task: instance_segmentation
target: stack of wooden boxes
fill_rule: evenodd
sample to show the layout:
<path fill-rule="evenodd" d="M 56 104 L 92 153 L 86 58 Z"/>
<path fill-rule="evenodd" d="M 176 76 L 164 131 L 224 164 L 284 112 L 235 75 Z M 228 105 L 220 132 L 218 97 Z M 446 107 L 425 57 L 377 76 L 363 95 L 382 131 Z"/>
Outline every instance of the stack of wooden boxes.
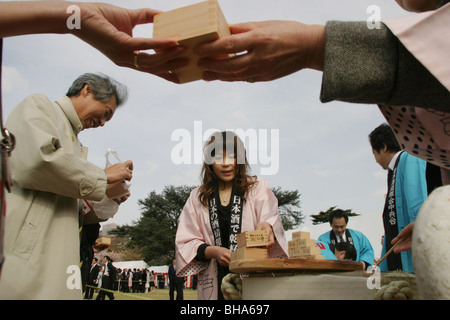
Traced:
<path fill-rule="evenodd" d="M 269 244 L 268 236 L 268 232 L 265 230 L 257 230 L 255 231 L 248 231 L 238 234 L 237 239 L 237 250 L 233 252 L 232 251 L 231 260 L 251 260 L 268 259 L 267 245 Z"/>
<path fill-rule="evenodd" d="M 321 255 L 320 248 L 316 246 L 316 241 L 310 238 L 310 233 L 303 231 L 292 232 L 292 240 L 288 242 L 288 247 L 289 255 L 290 259 L 309 259 L 324 260 L 326 256 Z"/>
<path fill-rule="evenodd" d="M 178 58 L 185 58 L 189 60 L 189 65 L 185 67 L 175 71 L 181 83 L 189 82 L 201 79 L 203 71 L 197 66 L 198 58 L 193 51 L 198 44 L 218 39 L 230 35 L 230 31 L 229 27 L 217 0 L 209 0 L 165 12 L 161 12 L 154 17 L 153 28 L 153 39 L 170 39 L 178 41 L 179 44 L 187 49 L 186 53 Z M 218 59 L 223 58 L 219 56 Z"/>

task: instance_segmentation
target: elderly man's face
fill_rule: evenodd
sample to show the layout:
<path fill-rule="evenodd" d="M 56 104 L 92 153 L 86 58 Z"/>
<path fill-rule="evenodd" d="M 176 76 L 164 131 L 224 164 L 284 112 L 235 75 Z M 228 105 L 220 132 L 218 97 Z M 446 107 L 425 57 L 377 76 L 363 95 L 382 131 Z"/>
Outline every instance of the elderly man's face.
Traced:
<path fill-rule="evenodd" d="M 88 85 L 86 85 L 79 97 L 76 98 L 79 103 L 76 109 L 77 113 L 82 124 L 84 129 L 95 128 L 102 126 L 113 117 L 117 107 L 116 99 L 114 95 L 107 101 L 100 101 L 95 99 L 93 95 L 90 91 Z"/>
<path fill-rule="evenodd" d="M 425 11 L 434 10 L 441 0 L 396 0 L 396 1 L 400 6 L 406 10 L 414 12 L 420 12 Z"/>
<path fill-rule="evenodd" d="M 113 95 L 108 101 L 104 102 L 96 100 L 92 98 L 92 102 L 88 104 L 85 110 L 87 112 L 83 115 L 86 116 L 82 119 L 83 127 L 86 129 L 91 128 L 95 128 L 103 125 L 112 118 L 114 114 L 117 107 L 116 100 Z"/>

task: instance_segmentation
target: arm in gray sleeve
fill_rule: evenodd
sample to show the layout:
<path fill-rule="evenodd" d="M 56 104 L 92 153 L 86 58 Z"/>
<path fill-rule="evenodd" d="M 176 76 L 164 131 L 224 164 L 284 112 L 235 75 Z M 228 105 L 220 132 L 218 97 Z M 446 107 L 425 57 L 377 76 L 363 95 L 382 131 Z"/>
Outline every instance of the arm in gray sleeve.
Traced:
<path fill-rule="evenodd" d="M 367 28 L 366 22 L 341 22 L 329 21 L 326 26 L 326 42 L 324 68 L 320 101 L 325 102 L 336 100 L 348 102 L 371 104 L 408 105 L 422 107 L 431 107 L 438 110 L 449 111 L 450 105 L 450 93 L 399 41 L 383 23 L 380 29 L 371 29 Z"/>

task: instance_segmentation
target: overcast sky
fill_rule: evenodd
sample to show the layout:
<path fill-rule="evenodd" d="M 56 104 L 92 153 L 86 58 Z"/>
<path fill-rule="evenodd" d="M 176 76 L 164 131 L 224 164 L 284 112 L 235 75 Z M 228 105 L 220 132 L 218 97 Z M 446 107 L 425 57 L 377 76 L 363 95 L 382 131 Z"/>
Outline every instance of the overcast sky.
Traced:
<path fill-rule="evenodd" d="M 279 163 L 274 159 L 259 158 L 252 166 L 252 173 L 267 179 L 272 187 L 280 186 L 285 190 L 298 190 L 301 194 L 301 209 L 306 216 L 336 206 L 364 215 L 381 215 L 386 189 L 386 173 L 375 163 L 367 137 L 370 132 L 384 120 L 376 105 L 360 105 L 337 102 L 322 104 L 319 100 L 322 73 L 315 71 L 303 71 L 276 81 L 250 84 L 244 83 L 205 82 L 201 81 L 180 85 L 173 84 L 154 76 L 118 67 L 89 45 L 70 35 L 32 35 L 5 39 L 3 57 L 3 100 L 5 119 L 13 107 L 30 94 L 44 93 L 53 101 L 65 94 L 74 79 L 85 72 L 103 72 L 129 87 L 129 101 L 118 109 L 114 117 L 105 127 L 83 131 L 80 135 L 81 142 L 89 148 L 89 160 L 104 168 L 106 148 L 114 148 L 123 160 L 133 159 L 135 169 L 131 187 L 132 197 L 122 205 L 115 217 L 107 222 L 130 225 L 140 217 L 139 199 L 143 199 L 153 190 L 159 192 L 167 185 L 198 185 L 201 165 L 194 163 L 195 151 L 193 147 L 191 164 L 176 164 L 171 154 L 181 141 L 171 141 L 172 134 L 182 132 L 191 134 L 191 142 L 203 144 L 201 135 L 212 129 L 224 130 L 228 129 L 255 132 L 268 138 L 268 142 L 259 145 L 257 149 L 265 154 L 264 146 L 278 151 Z M 329 20 L 341 20 L 366 21 L 370 15 L 366 9 L 371 5 L 379 5 L 382 20 L 407 14 L 392 0 L 218 0 L 229 23 L 278 19 L 299 21 L 305 23 L 323 24 Z M 130 0 L 126 1 L 102 1 L 129 8 L 150 7 L 164 11 L 199 2 L 195 0 Z M 135 35 L 152 37 L 152 25 L 135 27 Z M 280 135 L 271 145 L 271 133 Z M 268 176 L 262 169 L 273 168 Z"/>

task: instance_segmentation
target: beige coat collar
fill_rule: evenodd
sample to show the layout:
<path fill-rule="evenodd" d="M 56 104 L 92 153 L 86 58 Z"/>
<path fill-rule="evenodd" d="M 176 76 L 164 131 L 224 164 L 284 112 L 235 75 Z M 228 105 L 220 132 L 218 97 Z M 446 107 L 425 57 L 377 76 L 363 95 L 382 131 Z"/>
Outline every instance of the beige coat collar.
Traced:
<path fill-rule="evenodd" d="M 71 124 L 73 128 L 76 135 L 83 129 L 83 126 L 69 97 L 65 96 L 62 97 L 55 101 L 61 108 L 64 113 Z"/>

